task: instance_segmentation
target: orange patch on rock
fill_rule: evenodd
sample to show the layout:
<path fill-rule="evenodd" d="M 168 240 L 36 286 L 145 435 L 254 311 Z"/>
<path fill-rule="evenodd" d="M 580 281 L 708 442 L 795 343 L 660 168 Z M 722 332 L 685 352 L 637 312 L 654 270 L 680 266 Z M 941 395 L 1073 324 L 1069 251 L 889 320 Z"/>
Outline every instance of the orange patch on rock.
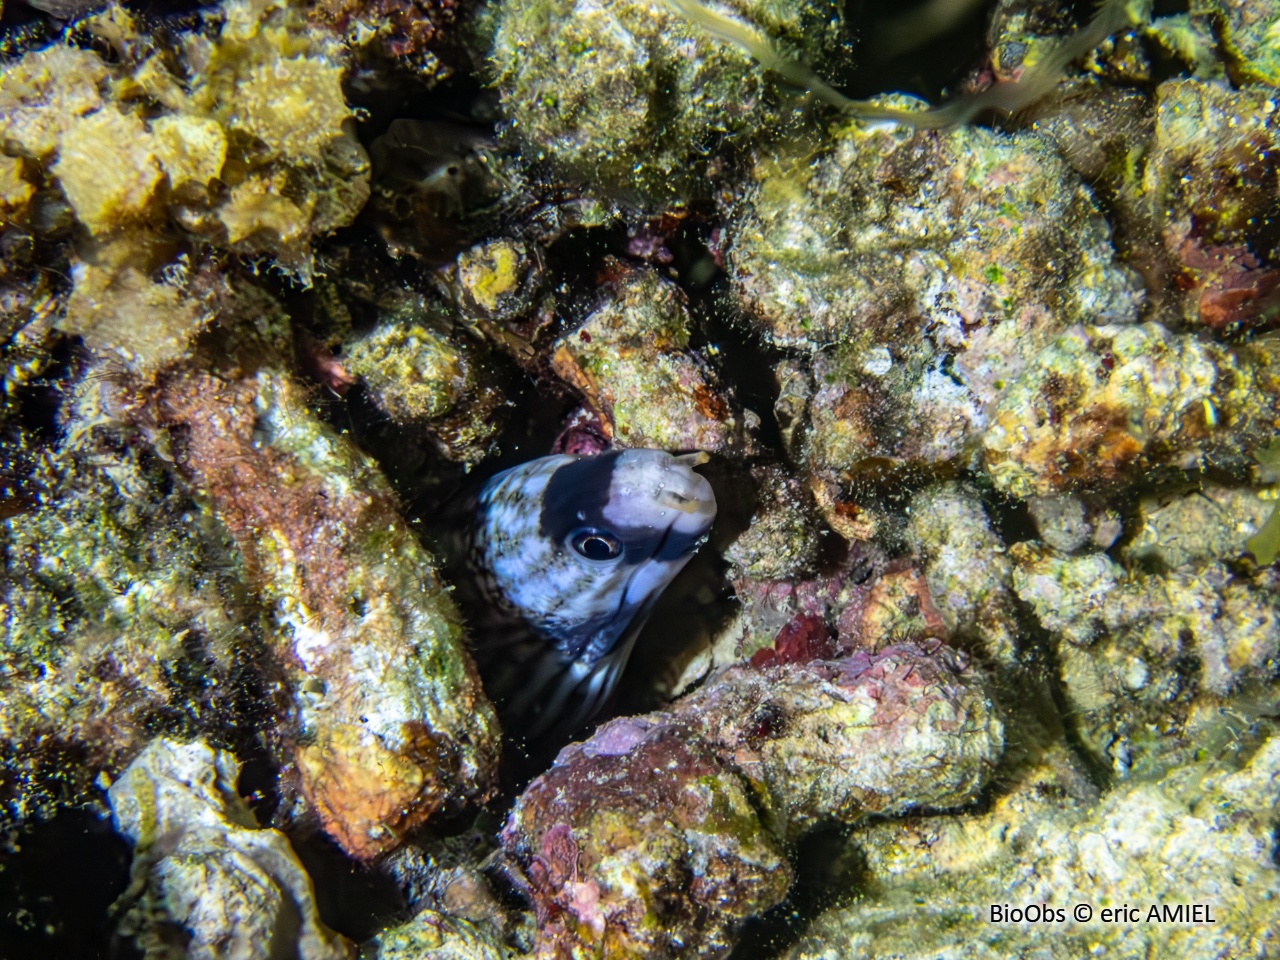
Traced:
<path fill-rule="evenodd" d="M 703 417 L 719 422 L 724 422 L 730 417 L 730 411 L 728 405 L 720 395 L 703 384 L 699 383 L 693 387 L 693 397 L 696 408 Z"/>

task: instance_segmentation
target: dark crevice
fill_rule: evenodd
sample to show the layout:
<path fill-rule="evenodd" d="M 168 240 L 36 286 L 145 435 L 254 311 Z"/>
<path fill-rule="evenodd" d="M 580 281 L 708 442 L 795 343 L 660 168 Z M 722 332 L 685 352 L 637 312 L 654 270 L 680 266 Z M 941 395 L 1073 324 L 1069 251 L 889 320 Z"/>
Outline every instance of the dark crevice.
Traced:
<path fill-rule="evenodd" d="M 1074 711 L 1062 686 L 1062 671 L 1056 648 L 1049 633 L 1041 624 L 1030 606 L 1015 595 L 1013 601 L 1019 625 L 1019 634 L 1024 640 L 1021 655 L 1028 667 L 1038 664 L 1040 668 L 1036 672 L 1049 695 L 1062 728 L 1063 740 L 1077 758 L 1090 782 L 1102 793 L 1112 785 L 1114 775 L 1110 765 L 1087 745 L 1079 732 Z"/>
<path fill-rule="evenodd" d="M 110 818 L 90 809 L 67 809 L 49 819 L 11 827 L 0 848 L 0 960 L 46 960 L 50 957 L 120 959 L 134 955 L 107 952 L 113 924 L 108 915 L 109 908 L 128 886 L 131 846 L 114 831 Z"/>

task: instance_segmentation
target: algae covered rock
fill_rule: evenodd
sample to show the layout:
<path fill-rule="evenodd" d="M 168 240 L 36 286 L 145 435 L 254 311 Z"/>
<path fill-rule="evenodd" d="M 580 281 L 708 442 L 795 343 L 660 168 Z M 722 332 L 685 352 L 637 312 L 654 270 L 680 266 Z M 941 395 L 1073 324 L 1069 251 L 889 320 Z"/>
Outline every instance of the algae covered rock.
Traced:
<path fill-rule="evenodd" d="M 1003 541 L 992 529 L 984 508 L 972 489 L 955 483 L 935 485 L 916 495 L 911 502 L 907 538 L 924 561 L 923 566 L 930 594 L 942 620 L 953 641 L 972 645 L 994 660 L 1014 661 L 1019 645 L 1019 633 L 1011 588 L 1012 567 Z"/>
<path fill-rule="evenodd" d="M 811 467 L 846 484 L 862 463 L 926 464 L 964 460 L 1004 391 L 1066 324 L 1105 317 L 1120 323 L 1134 319 L 1136 284 L 1114 262 L 1108 228 L 1086 187 L 1077 181 L 1047 141 L 1034 134 L 1007 135 L 976 128 L 930 132 L 879 124 L 846 123 L 824 142 L 803 141 L 758 156 L 743 197 L 729 210 L 727 268 L 736 299 L 750 320 L 773 344 L 811 352 L 806 455 Z"/>
<path fill-rule="evenodd" d="M 235 789 L 240 765 L 233 756 L 199 741 L 188 743 L 158 738 L 147 746 L 108 790 L 116 828 L 134 844 L 133 882 L 120 930 L 151 957 L 184 957 L 190 960 L 267 960 L 285 948 L 300 960 L 355 960 L 356 946 L 321 922 L 311 881 L 285 835 L 274 829 L 261 829 Z"/>
<path fill-rule="evenodd" d="M 502 834 L 503 848 L 520 871 L 521 881 L 540 918 L 534 956 L 715 956 L 726 952 L 744 921 L 784 899 L 791 877 L 780 843 L 762 825 L 749 787 L 683 724 L 634 718 L 607 723 L 589 741 L 565 748 L 550 771 L 538 778 L 521 795 Z"/>
<path fill-rule="evenodd" d="M 1259 86 L 1232 91 L 1221 85 L 1190 79 L 1164 82 L 1157 88 L 1154 132 L 1142 172 L 1142 194 L 1150 209 L 1158 212 L 1157 227 L 1176 270 L 1173 287 L 1183 317 L 1189 324 L 1227 333 L 1274 326 L 1280 306 L 1280 275 L 1268 261 L 1272 254 L 1268 225 L 1280 214 L 1275 185 L 1280 178 L 1280 166 L 1276 161 L 1280 125 L 1271 91 Z"/>
<path fill-rule="evenodd" d="M 816 826 L 833 822 L 855 823 L 873 814 L 896 815 L 915 808 L 946 808 L 966 805 L 977 798 L 1004 746 L 1003 726 L 975 673 L 962 656 L 938 643 L 893 645 L 872 654 L 862 650 L 842 659 L 768 667 L 735 667 L 678 705 L 677 712 L 703 718 L 705 734 L 750 780 L 768 790 L 776 828 L 792 840 Z"/>
<path fill-rule="evenodd" d="M 1280 47 L 1275 40 L 1280 28 L 1280 13 L 1267 0 L 1209 0 L 1192 8 L 1192 19 L 1200 29 L 1219 40 L 1221 58 L 1225 61 L 1232 80 L 1239 85 L 1275 85 L 1280 82 Z"/>
<path fill-rule="evenodd" d="M 233 736 L 250 702 L 262 721 L 272 716 L 255 669 L 259 615 L 245 598 L 245 570 L 232 542 L 178 474 L 126 435 L 99 429 L 80 436 L 80 445 L 41 455 L 33 487 L 44 503 L 4 518 L 0 530 L 0 758 L 0 801 L 10 816 L 49 815 L 61 807 L 89 802 L 98 794 L 98 777 L 112 778 L 159 731 L 186 736 L 202 730 L 224 737 Z"/>
<path fill-rule="evenodd" d="M 381 933 L 366 947 L 363 955 L 372 960 L 420 960 L 426 956 L 436 960 L 511 960 L 520 955 L 482 926 L 468 920 L 428 909 L 420 912 L 409 923 L 394 927 Z"/>
<path fill-rule="evenodd" d="M 1158 324 L 1149 323 L 1130 326 L 1074 327 L 1045 347 L 997 404 L 982 439 L 986 467 L 997 487 L 1017 497 L 1109 487 L 1156 468 L 1195 469 L 1207 460 L 1243 474 L 1253 462 L 1247 451 L 1265 447 L 1280 422 L 1274 344 L 1264 339 L 1232 348 L 1171 333 Z"/>
<path fill-rule="evenodd" d="M 1207 244 L 1240 243 L 1251 239 L 1268 219 L 1280 214 L 1280 204 L 1274 189 L 1280 171 L 1274 158 L 1279 132 L 1275 101 L 1263 87 L 1232 90 L 1211 83 L 1190 79 L 1163 83 L 1157 88 L 1155 132 L 1144 170 L 1144 188 L 1170 228 L 1177 225 Z"/>
<path fill-rule="evenodd" d="M 384 297 L 379 322 L 372 330 L 345 343 L 342 358 L 346 371 L 362 378 L 372 399 L 396 425 L 424 432 L 443 456 L 469 465 L 478 462 L 489 452 L 500 424 L 499 412 L 505 401 L 489 369 L 487 354 L 478 344 L 461 334 L 443 309 L 409 290 L 400 295 Z"/>
<path fill-rule="evenodd" d="M 1128 782 L 1093 804 L 1073 807 L 1056 803 L 1024 820 L 1012 837 L 992 824 L 996 856 L 976 860 L 966 854 L 976 832 L 921 834 L 905 831 L 898 842 L 902 857 L 877 856 L 870 895 L 821 915 L 783 956 L 788 960 L 817 960 L 833 956 L 832 944 L 839 944 L 839 956 L 865 958 L 892 956 L 913 960 L 952 955 L 994 960 L 1016 954 L 1062 960 L 1103 953 L 1119 956 L 1267 957 L 1277 949 L 1280 878 L 1271 850 L 1280 757 L 1280 742 L 1273 735 L 1242 764 L 1211 758 L 1173 772 L 1158 780 Z M 928 843 L 927 860 L 911 851 Z M 1115 916 L 1121 905 L 1138 911 Z"/>
<path fill-rule="evenodd" d="M 1121 554 L 1127 563 L 1153 563 L 1170 569 L 1215 560 L 1229 560 L 1241 556 L 1248 548 L 1249 540 L 1263 528 L 1275 505 L 1261 498 L 1252 490 L 1206 486 L 1201 490 L 1164 501 L 1160 498 L 1148 497 L 1139 502 L 1138 530 L 1125 544 Z"/>
<path fill-rule="evenodd" d="M 508 323 L 519 319 L 533 310 L 535 297 L 545 276 L 545 268 L 540 261 L 540 251 L 530 244 L 506 238 L 501 238 L 469 248 L 457 256 L 451 285 L 458 308 L 475 321 L 495 323 Z"/>
<path fill-rule="evenodd" d="M 369 859 L 397 845 L 405 834 L 444 807 L 488 796 L 497 756 L 497 722 L 464 649 L 460 618 L 430 558 L 400 519 L 391 490 L 372 464 L 347 441 L 311 415 L 299 387 L 267 371 L 235 380 L 194 373 L 168 379 L 154 400 L 157 419 L 172 436 L 176 463 L 204 495 L 243 553 L 250 578 L 272 606 L 283 636 L 273 654 L 287 682 L 296 727 L 288 744 L 300 791 L 324 828 L 353 858 Z"/>
<path fill-rule="evenodd" d="M 812 499 L 799 480 L 791 477 L 779 466 L 771 465 L 752 469 L 752 478 L 758 484 L 757 505 L 748 526 L 726 550 L 726 556 L 735 566 L 735 577 L 746 577 L 755 580 L 791 580 L 814 572 L 823 548 L 823 533 Z"/>
<path fill-rule="evenodd" d="M 1022 601 L 1030 607 L 1054 642 L 1064 693 L 1085 746 L 1121 774 L 1150 772 L 1189 758 L 1217 738 L 1228 734 L 1220 709 L 1229 695 L 1239 715 L 1266 714 L 1277 697 L 1273 687 L 1280 648 L 1280 618 L 1270 594 L 1270 581 L 1233 577 L 1221 563 L 1192 564 L 1167 573 L 1129 574 L 1103 553 L 1064 558 L 1020 544 L 1015 550 L 1014 588 Z"/>
<path fill-rule="evenodd" d="M 1114 510 L 1093 510 L 1079 497 L 1068 493 L 1041 497 L 1031 497 L 1026 501 L 1028 511 L 1035 525 L 1040 539 L 1053 548 L 1065 553 L 1075 552 L 1091 544 L 1095 547 L 1105 549 L 1111 546 L 1122 531 L 1123 525 Z"/>
<path fill-rule="evenodd" d="M 555 343 L 552 364 L 558 376 L 583 395 L 589 407 L 606 418 L 614 436 L 621 446 L 728 453 L 744 447 L 744 419 L 708 361 L 690 346 L 691 322 L 682 290 L 650 270 L 627 271 L 604 288 L 602 302 L 591 312 L 581 326 Z"/>
<path fill-rule="evenodd" d="M 1003 728 L 973 673 L 947 648 L 904 645 L 842 659 L 767 667 L 733 666 L 666 712 L 610 721 L 585 742 L 565 748 L 550 771 L 534 781 L 518 801 L 503 833 L 503 845 L 540 918 L 536 955 L 715 956 L 727 951 L 735 928 L 785 897 L 791 877 L 783 846 L 821 824 L 861 822 L 874 814 L 895 815 L 917 807 L 961 807 L 977 798 L 1003 748 Z"/>
<path fill-rule="evenodd" d="M 756 136 L 775 127 L 784 114 L 770 79 L 746 52 L 710 33 L 661 0 L 635 0 L 592 6 L 565 0 L 505 0 L 493 10 L 494 31 L 489 66 L 512 132 L 529 156 L 547 160 L 563 174 L 632 205 L 655 212 L 711 193 L 707 179 L 710 156 L 728 135 Z M 843 24 L 840 5 L 820 0 L 810 3 L 745 2 L 728 5 L 716 13 L 740 28 L 764 35 L 812 64 L 838 54 Z"/>

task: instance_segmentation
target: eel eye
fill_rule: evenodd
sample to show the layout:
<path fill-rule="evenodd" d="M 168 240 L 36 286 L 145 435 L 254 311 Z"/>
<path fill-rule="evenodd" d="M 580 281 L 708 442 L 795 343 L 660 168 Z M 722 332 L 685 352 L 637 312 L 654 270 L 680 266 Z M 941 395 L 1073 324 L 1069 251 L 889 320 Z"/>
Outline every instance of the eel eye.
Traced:
<path fill-rule="evenodd" d="M 588 560 L 597 561 L 605 561 L 615 559 L 622 554 L 622 545 L 619 539 L 609 531 L 588 528 L 576 531 L 571 537 L 570 544 L 577 553 Z"/>

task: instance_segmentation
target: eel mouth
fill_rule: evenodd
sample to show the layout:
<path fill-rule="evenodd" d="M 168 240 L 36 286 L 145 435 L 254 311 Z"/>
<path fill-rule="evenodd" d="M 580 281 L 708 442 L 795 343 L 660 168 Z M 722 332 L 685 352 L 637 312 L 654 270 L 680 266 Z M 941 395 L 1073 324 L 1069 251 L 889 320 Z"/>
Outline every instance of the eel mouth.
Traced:
<path fill-rule="evenodd" d="M 659 505 L 672 509 L 689 518 L 677 520 L 677 525 L 687 530 L 693 524 L 709 526 L 716 515 L 717 504 L 710 484 L 705 477 L 695 472 L 693 468 L 709 461 L 709 455 L 699 452 L 672 457 L 664 467 L 661 485 L 655 498 Z"/>

